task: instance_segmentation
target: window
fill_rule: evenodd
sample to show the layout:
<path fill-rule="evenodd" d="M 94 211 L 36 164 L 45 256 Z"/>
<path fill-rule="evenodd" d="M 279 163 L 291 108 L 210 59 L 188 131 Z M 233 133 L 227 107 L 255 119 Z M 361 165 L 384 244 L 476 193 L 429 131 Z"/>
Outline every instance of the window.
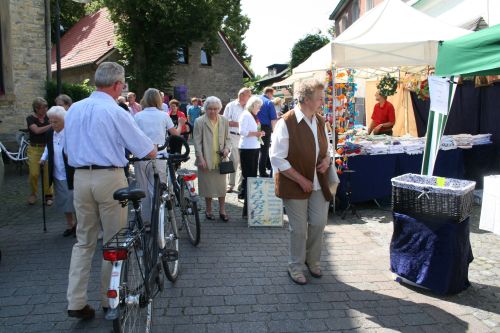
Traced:
<path fill-rule="evenodd" d="M 354 0 L 352 7 L 352 19 L 351 24 L 353 23 L 359 18 L 360 14 L 359 0 Z"/>
<path fill-rule="evenodd" d="M 184 47 L 182 47 L 177 49 L 177 55 L 178 63 L 181 64 L 187 64 L 189 63 L 189 59 L 188 48 Z"/>
<path fill-rule="evenodd" d="M 366 0 L 366 11 L 367 11 L 371 10 L 374 6 L 374 0 Z"/>
<path fill-rule="evenodd" d="M 212 61 L 210 53 L 205 49 L 203 48 L 202 47 L 201 52 L 200 61 L 201 65 L 210 66 Z"/>

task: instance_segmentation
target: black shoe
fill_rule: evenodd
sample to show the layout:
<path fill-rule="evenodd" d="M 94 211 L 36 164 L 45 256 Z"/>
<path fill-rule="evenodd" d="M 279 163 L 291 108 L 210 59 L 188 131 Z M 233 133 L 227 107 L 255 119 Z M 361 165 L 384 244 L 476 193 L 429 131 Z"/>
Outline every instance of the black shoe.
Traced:
<path fill-rule="evenodd" d="M 270 175 L 266 173 L 262 173 L 261 175 L 260 173 L 260 177 L 265 178 L 269 178 L 270 176 Z"/>
<path fill-rule="evenodd" d="M 72 235 L 76 235 L 76 227 L 71 227 L 73 228 L 67 229 L 63 232 L 63 237 L 67 237 Z"/>
<path fill-rule="evenodd" d="M 228 214 L 220 214 L 220 217 L 223 222 L 228 222 L 229 220 L 228 216 L 226 215 Z"/>
<path fill-rule="evenodd" d="M 85 307 L 80 310 L 68 310 L 68 316 L 71 317 L 78 318 L 83 320 L 87 320 L 91 319 L 95 317 L 95 310 L 87 304 Z"/>
<path fill-rule="evenodd" d="M 239 195 L 238 193 L 238 198 L 239 200 L 243 200 L 244 199 L 244 195 L 240 193 Z"/>
<path fill-rule="evenodd" d="M 109 308 L 110 307 L 102 307 L 103 312 L 106 314 L 108 312 Z"/>

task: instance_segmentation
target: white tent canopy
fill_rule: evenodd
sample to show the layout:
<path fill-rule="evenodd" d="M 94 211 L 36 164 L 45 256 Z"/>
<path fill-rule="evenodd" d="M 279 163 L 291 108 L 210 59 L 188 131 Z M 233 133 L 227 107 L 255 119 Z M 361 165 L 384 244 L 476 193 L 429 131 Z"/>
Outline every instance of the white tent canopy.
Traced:
<path fill-rule="evenodd" d="M 427 15 L 411 7 L 399 0 L 386 0 L 368 12 L 354 23 L 332 42 L 332 56 L 336 67 L 371 67 L 379 68 L 384 67 L 429 65 L 434 66 L 437 58 L 437 45 L 439 41 L 453 39 L 469 33 L 471 31 L 451 26 Z"/>

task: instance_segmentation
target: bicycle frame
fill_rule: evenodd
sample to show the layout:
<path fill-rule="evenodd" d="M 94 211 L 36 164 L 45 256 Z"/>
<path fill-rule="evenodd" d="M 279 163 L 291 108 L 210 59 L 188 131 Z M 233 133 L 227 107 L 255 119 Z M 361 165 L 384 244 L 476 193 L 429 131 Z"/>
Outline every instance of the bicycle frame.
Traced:
<path fill-rule="evenodd" d="M 25 138 L 26 135 L 24 133 L 20 135 L 20 140 L 19 147 L 17 152 L 10 152 L 0 141 L 0 152 L 5 152 L 5 153 L 9 159 L 13 161 L 18 162 L 24 161 L 28 159 L 26 150 L 29 144 L 29 143 Z"/>

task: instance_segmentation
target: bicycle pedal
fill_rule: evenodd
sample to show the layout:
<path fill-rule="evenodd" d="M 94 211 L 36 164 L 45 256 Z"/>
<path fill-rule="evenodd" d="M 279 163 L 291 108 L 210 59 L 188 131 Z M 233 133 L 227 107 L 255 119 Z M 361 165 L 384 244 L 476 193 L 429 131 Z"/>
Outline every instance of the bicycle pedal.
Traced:
<path fill-rule="evenodd" d="M 165 261 L 166 260 L 168 262 L 173 262 L 178 260 L 179 256 L 179 254 L 177 250 L 169 249 L 163 249 L 163 251 L 162 255 Z"/>

